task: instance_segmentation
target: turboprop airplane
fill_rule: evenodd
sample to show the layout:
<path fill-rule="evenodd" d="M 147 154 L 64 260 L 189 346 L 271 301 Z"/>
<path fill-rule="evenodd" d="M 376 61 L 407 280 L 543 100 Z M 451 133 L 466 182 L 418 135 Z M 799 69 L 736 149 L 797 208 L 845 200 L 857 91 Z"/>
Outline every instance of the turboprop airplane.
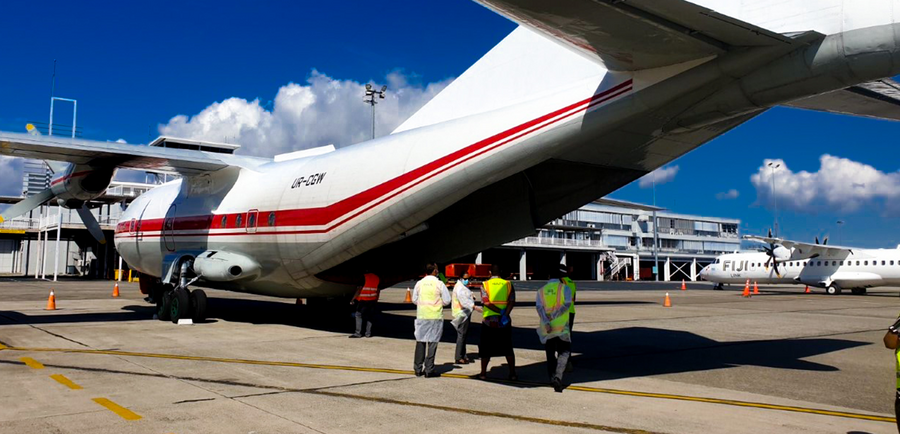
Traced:
<path fill-rule="evenodd" d="M 189 140 L 158 139 L 152 147 L 0 132 L 0 154 L 71 162 L 47 191 L 18 203 L 0 215 L 10 219 L 50 200 L 75 209 L 103 192 L 118 167 L 180 174 L 181 178 L 144 193 L 129 206 L 115 232 L 115 246 L 130 267 L 140 272 L 163 318 L 204 317 L 205 294 L 190 285 L 314 300 L 353 294 L 366 268 L 381 276 L 382 287 L 419 274 L 425 261 L 444 262 L 532 234 L 542 224 L 621 187 L 773 107 L 781 105 L 900 121 L 899 85 L 885 78 L 900 74 L 900 3 L 893 1 L 831 0 L 826 2 L 751 0 L 594 0 L 478 0 L 483 5 L 518 23 L 519 27 L 388 136 L 337 149 L 331 147 L 277 156 L 271 159 L 235 155 L 233 146 Z"/>
<path fill-rule="evenodd" d="M 865 294 L 868 287 L 881 286 L 900 286 L 900 246 L 896 249 L 865 249 L 827 245 L 827 237 L 820 245 L 817 238 L 815 244 L 772 238 L 771 234 L 767 237 L 747 236 L 743 238 L 767 244 L 763 252 L 725 254 L 716 258 L 716 262 L 703 268 L 700 273 L 701 279 L 717 283 L 714 289 L 722 289 L 724 284 L 743 284 L 747 281 L 771 284 L 801 284 L 823 288 L 829 294 L 840 294 L 843 288 L 851 288 L 853 294 Z"/>

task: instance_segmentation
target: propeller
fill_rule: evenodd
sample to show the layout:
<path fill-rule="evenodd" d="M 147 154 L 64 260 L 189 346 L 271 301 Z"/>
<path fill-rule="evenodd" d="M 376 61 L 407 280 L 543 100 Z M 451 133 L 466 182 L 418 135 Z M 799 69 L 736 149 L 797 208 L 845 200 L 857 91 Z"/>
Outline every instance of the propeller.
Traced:
<path fill-rule="evenodd" d="M 775 244 L 774 242 L 770 242 L 768 246 L 763 248 L 769 257 L 765 264 L 766 268 L 772 266 L 776 274 L 780 277 L 780 273 L 778 269 L 778 256 L 779 256 L 776 252 L 779 248 L 783 250 L 787 250 L 779 244 Z M 769 228 L 768 234 L 768 238 L 772 239 L 772 232 Z"/>
<path fill-rule="evenodd" d="M 101 244 L 105 244 L 106 240 L 99 223 L 85 204 L 82 208 L 78 208 L 77 212 L 91 235 Z"/>

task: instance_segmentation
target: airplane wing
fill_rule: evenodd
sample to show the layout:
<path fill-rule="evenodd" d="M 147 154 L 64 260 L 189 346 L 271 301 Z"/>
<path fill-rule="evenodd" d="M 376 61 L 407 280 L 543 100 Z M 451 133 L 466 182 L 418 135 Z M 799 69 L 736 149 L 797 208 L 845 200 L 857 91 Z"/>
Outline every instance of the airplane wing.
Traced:
<path fill-rule="evenodd" d="M 195 150 L 145 146 L 112 142 L 104 142 L 49 136 L 0 132 L 0 155 L 66 162 L 101 167 L 113 166 L 162 173 L 177 173 L 183 175 L 192 175 L 210 171 L 214 171 L 230 166 L 253 168 L 273 160 L 261 158 Z"/>
<path fill-rule="evenodd" d="M 836 255 L 842 252 L 852 253 L 852 248 L 848 247 L 801 242 L 781 239 L 781 238 L 754 236 L 752 235 L 745 235 L 742 239 L 768 244 L 772 244 L 781 245 L 788 249 L 793 249 L 800 254 L 793 254 L 789 260 L 805 259 L 820 256 L 827 254 L 832 255 Z"/>
<path fill-rule="evenodd" d="M 791 107 L 840 114 L 852 115 L 889 120 L 900 120 L 900 83 L 890 79 L 882 79 L 853 86 L 843 89 L 794 101 L 784 105 Z"/>
<path fill-rule="evenodd" d="M 570 49 L 604 64 L 608 69 L 616 71 L 631 71 L 665 66 L 722 54 L 738 47 L 789 45 L 797 43 L 790 38 L 682 0 L 596 0 L 592 1 L 578 0 L 476 0 L 477 2 L 514 21 L 543 33 Z"/>

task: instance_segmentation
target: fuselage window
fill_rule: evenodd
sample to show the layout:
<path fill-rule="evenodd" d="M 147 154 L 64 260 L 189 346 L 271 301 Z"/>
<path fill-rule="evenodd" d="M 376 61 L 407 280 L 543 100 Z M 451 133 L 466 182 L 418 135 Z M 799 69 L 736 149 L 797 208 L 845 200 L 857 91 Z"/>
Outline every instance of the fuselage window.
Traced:
<path fill-rule="evenodd" d="M 240 214 L 238 214 L 236 218 L 236 226 L 234 226 L 239 228 L 242 227 L 242 215 Z"/>
<path fill-rule="evenodd" d="M 842 266 L 844 265 L 844 261 L 839 261 L 839 265 Z"/>
<path fill-rule="evenodd" d="M 817 261 L 816 264 L 816 266 L 821 266 L 821 261 Z"/>
<path fill-rule="evenodd" d="M 252 227 L 251 228 L 256 226 L 256 213 L 248 213 L 248 217 L 247 219 L 248 223 L 248 227 Z"/>
<path fill-rule="evenodd" d="M 221 218 L 221 222 L 220 226 L 223 228 L 226 228 L 227 226 L 227 215 L 223 215 Z"/>
<path fill-rule="evenodd" d="M 860 261 L 857 260 L 856 262 L 856 266 L 859 266 L 860 265 Z"/>
<path fill-rule="evenodd" d="M 864 266 L 868 266 L 868 261 L 864 261 Z"/>
<path fill-rule="evenodd" d="M 882 260 L 881 263 L 882 266 L 886 265 L 886 261 Z"/>
<path fill-rule="evenodd" d="M 275 217 L 276 219 L 275 212 L 273 211 L 269 213 L 268 220 L 268 225 L 271 226 L 275 226 Z"/>

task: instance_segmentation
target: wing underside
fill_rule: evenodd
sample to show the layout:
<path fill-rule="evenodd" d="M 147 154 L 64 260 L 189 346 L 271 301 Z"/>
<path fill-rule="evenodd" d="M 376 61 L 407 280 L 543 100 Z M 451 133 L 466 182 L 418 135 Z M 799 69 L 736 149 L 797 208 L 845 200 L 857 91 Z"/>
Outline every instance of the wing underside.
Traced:
<path fill-rule="evenodd" d="M 787 37 L 682 0 L 556 0 L 551 2 L 540 0 L 475 0 L 483 5 L 516 22 L 536 30 L 568 48 L 603 64 L 612 71 L 630 71 L 667 66 L 725 53 L 736 47 L 753 47 L 792 44 L 791 39 Z"/>
<path fill-rule="evenodd" d="M 111 142 L 103 142 L 47 136 L 0 132 L 0 155 L 74 163 L 98 167 L 118 167 L 156 172 L 189 175 L 218 170 L 230 166 L 253 167 L 272 160 L 186 149 L 162 148 Z"/>
<path fill-rule="evenodd" d="M 882 79 L 853 86 L 843 89 L 794 101 L 785 105 L 791 107 L 840 114 L 852 115 L 887 120 L 900 120 L 900 84 L 891 79 Z"/>

